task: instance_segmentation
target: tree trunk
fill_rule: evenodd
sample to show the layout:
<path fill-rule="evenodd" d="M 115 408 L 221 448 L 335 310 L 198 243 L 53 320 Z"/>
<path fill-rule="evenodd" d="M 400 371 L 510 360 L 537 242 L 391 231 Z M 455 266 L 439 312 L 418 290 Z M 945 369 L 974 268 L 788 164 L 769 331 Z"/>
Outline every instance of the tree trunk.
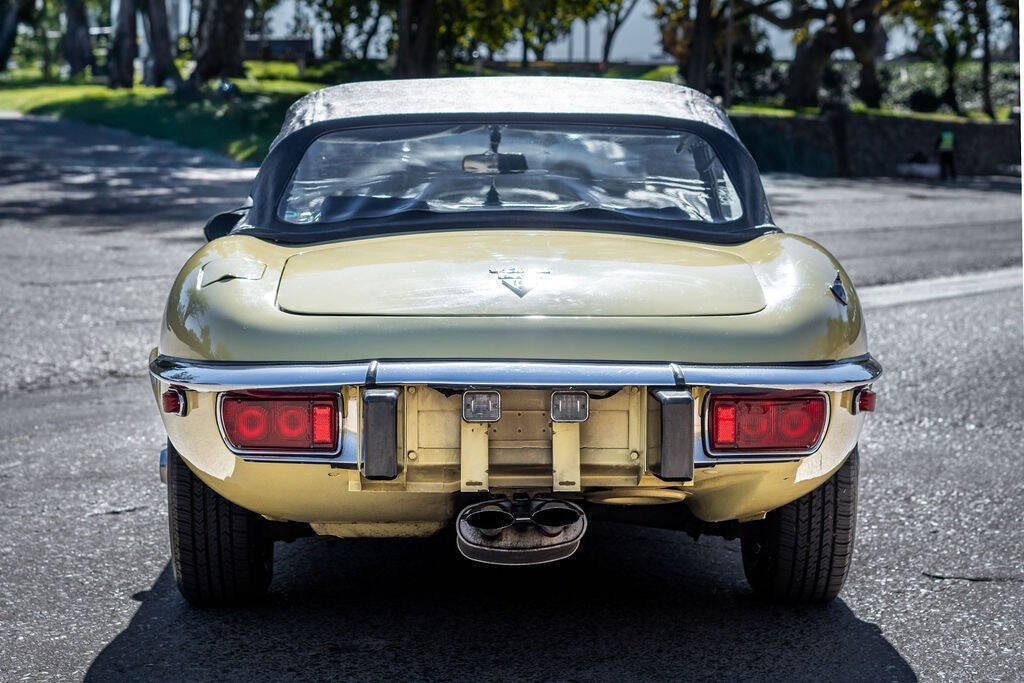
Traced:
<path fill-rule="evenodd" d="M 849 36 L 849 46 L 853 51 L 855 59 L 860 66 L 859 81 L 855 91 L 857 95 L 868 107 L 877 109 L 881 107 L 882 89 L 878 74 L 877 65 L 878 43 L 881 36 L 877 18 L 869 18 L 865 23 L 864 30 L 860 33 L 854 33 Z"/>
<path fill-rule="evenodd" d="M 137 30 L 135 0 L 120 0 L 114 33 L 108 55 L 109 87 L 114 88 L 132 88 L 134 84 L 134 63 L 138 50 L 136 34 Z"/>
<path fill-rule="evenodd" d="M 0 73 L 6 71 L 15 44 L 19 19 L 32 5 L 32 0 L 9 0 L 10 3 L 0 17 Z"/>
<path fill-rule="evenodd" d="M 400 0 L 398 7 L 398 47 L 396 63 L 396 75 L 408 77 L 433 76 L 436 72 L 437 52 L 436 45 L 437 26 L 434 0 Z"/>
<path fill-rule="evenodd" d="M 529 43 L 527 36 L 527 30 L 528 22 L 526 17 L 524 15 L 520 28 L 520 33 L 522 44 L 522 48 L 520 68 L 523 71 L 527 71 Z"/>
<path fill-rule="evenodd" d="M 696 16 L 686 70 L 686 77 L 687 83 L 690 87 L 702 92 L 706 89 L 708 68 L 711 57 L 713 38 L 712 33 L 711 0 L 698 0 Z"/>
<path fill-rule="evenodd" d="M 246 0 L 206 0 L 202 4 L 198 42 L 196 53 L 196 66 L 188 81 L 193 84 L 219 77 L 241 77 L 245 75 L 243 60 L 245 13 Z"/>
<path fill-rule="evenodd" d="M 194 47 L 193 20 L 193 16 L 195 9 L 194 4 L 194 0 L 187 0 L 187 13 L 185 35 L 189 52 L 191 52 Z M 179 56 L 181 52 L 179 48 Z"/>
<path fill-rule="evenodd" d="M 639 0 L 623 0 L 623 2 L 619 3 L 614 11 L 608 11 L 604 43 L 602 49 L 602 62 L 606 65 L 608 64 L 613 44 L 618 31 L 621 27 L 628 19 L 632 12 L 639 2 Z"/>
<path fill-rule="evenodd" d="M 145 20 L 145 26 L 149 47 L 149 54 L 147 58 L 147 67 L 144 71 L 143 85 L 161 86 L 169 79 L 176 84 L 180 84 L 181 77 L 173 60 L 167 14 L 164 0 L 141 0 L 145 3 L 143 12 Z"/>
<path fill-rule="evenodd" d="M 733 0 L 728 0 L 728 14 L 726 26 L 726 43 L 724 61 L 724 70 L 723 107 L 728 108 L 732 105 L 733 81 L 733 53 L 735 37 L 735 9 Z"/>
<path fill-rule="evenodd" d="M 47 37 L 46 31 L 41 22 L 37 22 L 33 28 L 34 30 L 36 42 L 41 52 L 41 68 L 42 80 L 46 82 L 53 80 L 53 75 L 54 56 Z"/>
<path fill-rule="evenodd" d="M 65 32 L 61 39 L 60 47 L 64 58 L 68 64 L 71 76 L 76 76 L 82 73 L 86 67 L 95 67 L 95 63 L 84 5 L 82 0 L 65 0 L 65 7 L 64 12 L 66 27 Z"/>
<path fill-rule="evenodd" d="M 448 74 L 454 74 L 456 66 L 458 62 L 458 56 L 454 45 L 445 50 L 445 64 Z"/>
<path fill-rule="evenodd" d="M 248 35 L 258 35 L 262 38 L 264 37 L 262 28 L 263 22 L 263 17 L 257 1 L 252 0 L 248 0 L 247 4 L 249 13 L 246 19 L 246 29 L 245 33 Z"/>
<path fill-rule="evenodd" d="M 794 108 L 819 106 L 819 90 L 825 70 L 833 52 L 840 47 L 838 36 L 834 28 L 824 27 L 797 46 L 796 53 L 787 73 L 787 87 L 785 101 L 785 106 Z"/>
<path fill-rule="evenodd" d="M 605 28 L 603 45 L 602 46 L 602 56 L 601 63 L 607 67 L 615 35 L 618 29 L 617 17 L 613 17 L 612 13 L 608 12 L 607 21 Z"/>
<path fill-rule="evenodd" d="M 991 61 L 992 63 L 990 28 L 990 16 L 987 0 L 977 0 L 979 26 L 982 39 L 982 54 L 981 77 L 983 109 L 988 116 L 994 120 L 996 118 L 991 93 Z"/>
<path fill-rule="evenodd" d="M 962 115 L 963 113 L 959 103 L 956 91 L 956 70 L 959 60 L 958 47 L 956 41 L 947 38 L 947 43 L 943 56 L 943 65 L 946 71 L 945 78 L 945 88 L 941 97 L 942 102 L 948 105 L 955 114 Z"/>
<path fill-rule="evenodd" d="M 882 89 L 880 81 L 878 77 L 877 65 L 873 55 L 862 60 L 858 59 L 860 66 L 859 81 L 855 92 L 868 108 L 878 109 L 881 107 Z"/>

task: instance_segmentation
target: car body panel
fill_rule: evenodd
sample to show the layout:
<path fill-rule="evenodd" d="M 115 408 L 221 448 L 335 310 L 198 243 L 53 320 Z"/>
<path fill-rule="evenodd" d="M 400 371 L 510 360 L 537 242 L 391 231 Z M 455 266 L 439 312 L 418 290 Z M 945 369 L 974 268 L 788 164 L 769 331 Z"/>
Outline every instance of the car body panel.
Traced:
<path fill-rule="evenodd" d="M 383 523 L 400 525 L 401 535 L 430 535 L 452 516 L 453 494 L 458 491 L 461 429 L 461 399 L 424 386 L 402 387 L 398 449 L 399 475 L 394 481 L 368 481 L 357 467 L 340 467 L 329 464 L 247 461 L 227 449 L 217 425 L 215 392 L 188 392 L 187 416 L 163 415 L 169 438 L 186 462 L 209 486 L 233 502 L 272 519 L 309 522 L 323 525 L 323 531 L 340 535 L 374 535 L 365 525 Z M 653 503 L 684 499 L 694 514 L 705 521 L 753 519 L 814 489 L 838 468 L 855 445 L 865 415 L 852 413 L 852 392 L 829 392 L 831 424 L 821 445 L 813 455 L 797 458 L 768 458 L 742 463 L 725 462 L 697 467 L 692 482 L 664 482 L 649 472 L 660 456 L 657 403 L 637 387 L 627 388 L 611 397 L 591 402 L 591 417 L 580 429 L 580 455 L 583 495 L 605 502 L 648 500 Z M 508 420 L 489 426 L 491 490 L 496 491 L 552 488 L 552 454 L 550 424 L 543 414 L 547 391 L 523 390 L 504 394 Z M 347 402 L 346 424 L 358 423 L 358 400 Z M 349 387 L 345 396 L 358 399 L 360 389 Z M 698 388 L 695 398 L 700 405 L 707 394 Z M 348 447 L 359 449 L 359 440 L 354 438 Z"/>
<path fill-rule="evenodd" d="M 281 276 L 290 257 L 334 252 L 344 269 L 345 242 L 303 247 L 276 245 L 248 236 L 227 236 L 205 245 L 185 264 L 171 288 L 160 343 L 160 354 L 179 358 L 228 361 L 326 361 L 402 359 L 530 359 L 596 361 L 659 361 L 705 363 L 761 363 L 830 361 L 867 354 L 867 340 L 854 287 L 831 254 L 809 239 L 774 233 L 737 246 L 714 246 L 712 258 L 748 264 L 766 305 L 757 312 L 737 315 L 529 315 L 532 292 L 521 298 L 511 291 L 497 291 L 508 299 L 505 310 L 522 305 L 523 314 L 438 316 L 436 302 L 425 305 L 425 315 L 298 315 L 282 311 L 277 303 Z M 568 254 L 574 241 L 585 254 L 594 240 L 606 245 L 610 237 L 603 232 L 487 231 L 454 231 L 444 235 L 452 251 L 484 241 L 515 237 L 522 241 L 516 256 L 524 262 L 546 262 L 553 271 L 561 266 L 557 259 L 548 259 L 547 240 L 556 240 Z M 203 288 L 201 273 L 208 262 L 225 259 L 255 261 L 267 266 L 259 279 L 227 278 Z M 410 277 L 402 261 L 422 258 L 421 240 L 408 236 L 377 238 L 392 241 L 388 262 L 394 278 L 378 269 L 381 282 Z M 643 311 L 679 312 L 678 300 L 686 295 L 681 277 L 674 286 L 657 287 L 645 293 Z M 678 240 L 621 234 L 615 238 L 624 254 L 634 247 L 680 253 Z M 700 292 L 726 305 L 733 268 L 717 276 L 711 271 L 700 284 Z M 567 291 L 548 290 L 549 300 L 588 296 L 569 280 Z M 839 273 L 850 298 L 845 306 L 828 290 Z M 480 263 L 481 278 L 490 275 L 495 263 Z M 330 290 L 310 292 L 313 299 L 328 299 Z M 329 272 L 329 259 L 320 256 L 320 273 Z M 446 262 L 432 262 L 440 273 Z"/>
<path fill-rule="evenodd" d="M 292 255 L 286 262 L 277 297 L 278 308 L 289 313 L 333 315 L 456 316 L 527 316 L 594 317 L 736 315 L 757 312 L 765 307 L 764 297 L 752 268 L 738 255 L 724 249 L 693 243 L 604 234 L 589 235 L 584 239 L 572 232 L 506 231 L 485 233 L 432 232 L 354 241 Z M 652 292 L 667 292 L 671 296 L 652 296 Z"/>

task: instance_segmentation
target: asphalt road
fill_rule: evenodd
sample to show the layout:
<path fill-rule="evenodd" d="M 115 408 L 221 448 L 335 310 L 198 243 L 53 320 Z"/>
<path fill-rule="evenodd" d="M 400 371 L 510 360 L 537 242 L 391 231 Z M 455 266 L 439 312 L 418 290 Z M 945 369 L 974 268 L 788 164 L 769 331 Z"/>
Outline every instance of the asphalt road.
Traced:
<path fill-rule="evenodd" d="M 308 539 L 279 547 L 271 595 L 263 605 L 238 611 L 193 611 L 178 596 L 167 563 L 165 490 L 157 479 L 156 456 L 164 436 L 143 371 L 170 279 L 198 241 L 202 218 L 244 197 L 250 171 L 210 156 L 86 125 L 0 118 L 0 641 L 0 679 L 186 679 L 432 678 L 477 679 L 841 679 L 1024 679 L 1024 410 L 1024 347 L 1021 288 L 1001 284 L 963 289 L 956 279 L 914 284 L 915 302 L 901 305 L 903 288 L 876 289 L 867 315 L 873 351 L 887 368 L 878 403 L 863 435 L 859 535 L 853 572 L 840 599 L 823 608 L 782 608 L 756 602 L 743 580 L 737 543 L 611 524 L 592 528 L 581 561 L 520 572 L 482 570 L 454 561 L 454 549 L 439 541 L 349 541 Z M 820 240 L 845 261 L 859 287 L 1021 265 L 1020 182 L 988 178 L 956 186 L 890 181 L 827 181 L 771 177 L 768 184 L 779 223 Z"/>

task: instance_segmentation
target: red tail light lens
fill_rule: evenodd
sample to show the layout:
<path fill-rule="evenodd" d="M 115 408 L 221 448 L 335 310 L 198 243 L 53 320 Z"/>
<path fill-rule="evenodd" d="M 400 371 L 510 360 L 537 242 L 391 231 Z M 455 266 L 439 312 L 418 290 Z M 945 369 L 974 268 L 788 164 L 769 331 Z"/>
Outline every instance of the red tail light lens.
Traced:
<path fill-rule="evenodd" d="M 332 405 L 314 403 L 312 410 L 312 440 L 314 445 L 334 445 L 337 441 L 336 406 Z"/>
<path fill-rule="evenodd" d="M 220 403 L 221 419 L 227 444 L 235 450 L 269 452 L 303 452 L 307 451 L 333 453 L 338 445 L 338 410 L 337 397 L 332 395 L 272 395 L 226 394 Z"/>
<path fill-rule="evenodd" d="M 789 396 L 775 394 L 766 396 L 734 395 L 711 395 L 708 424 L 710 446 L 713 451 L 755 452 L 760 451 L 806 451 L 815 447 L 820 440 L 826 425 L 826 398 L 821 395 Z"/>

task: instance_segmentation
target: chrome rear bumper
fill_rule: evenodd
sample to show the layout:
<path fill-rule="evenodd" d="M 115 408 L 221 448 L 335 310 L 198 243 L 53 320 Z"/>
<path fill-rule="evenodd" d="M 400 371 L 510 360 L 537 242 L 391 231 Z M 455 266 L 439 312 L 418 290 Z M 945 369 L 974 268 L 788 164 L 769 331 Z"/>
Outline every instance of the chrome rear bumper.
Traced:
<path fill-rule="evenodd" d="M 159 356 L 150 363 L 150 372 L 154 379 L 196 391 L 224 391 L 245 389 L 323 388 L 345 386 L 383 386 L 426 385 L 438 387 L 546 388 L 612 388 L 633 385 L 652 387 L 701 386 L 714 388 L 814 389 L 828 391 L 843 391 L 870 384 L 882 375 L 882 367 L 867 353 L 859 357 L 823 363 L 707 365 L 663 362 L 657 363 L 601 363 L 522 361 L 368 361 L 341 363 L 255 363 L 202 361 Z"/>
<path fill-rule="evenodd" d="M 381 361 L 345 363 L 250 363 L 197 361 L 158 356 L 149 364 L 153 380 L 195 391 L 215 405 L 215 392 L 261 389 L 321 390 L 348 387 L 366 387 L 359 397 L 375 392 L 412 393 L 416 385 L 458 391 L 474 387 L 520 392 L 557 388 L 601 389 L 644 388 L 662 404 L 662 416 L 667 415 L 666 397 L 681 393 L 690 397 L 689 410 L 673 423 L 679 444 L 687 444 L 683 466 L 677 473 L 646 467 L 646 446 L 639 440 L 625 451 L 623 458 L 636 454 L 626 464 L 635 480 L 648 471 L 664 480 L 692 480 L 693 468 L 723 464 L 798 460 L 818 451 L 782 452 L 746 457 L 710 453 L 703 439 L 707 432 L 702 397 L 717 390 L 752 389 L 808 390 L 831 393 L 837 407 L 841 399 L 838 394 L 873 384 L 882 375 L 882 367 L 869 355 L 827 363 L 802 363 L 771 365 L 705 365 L 670 363 L 601 363 L 509 361 Z M 382 430 L 365 425 L 365 410 L 352 412 L 352 444 L 333 457 L 233 453 L 244 460 L 323 464 L 352 469 L 367 465 L 369 450 L 365 441 L 361 462 L 354 440 Z M 460 450 L 459 463 L 465 470 L 475 463 L 481 472 L 488 471 L 488 440 L 476 445 L 463 434 L 461 438 L 454 434 L 445 448 Z M 835 434 L 846 454 L 856 441 L 856 425 L 847 419 L 834 424 L 830 417 L 827 434 Z M 399 420 L 396 404 L 384 421 L 396 440 L 400 429 L 408 436 L 419 423 L 415 416 Z M 575 467 L 601 464 L 601 449 L 581 449 L 590 453 L 580 461 L 581 448 L 577 440 L 571 459 Z M 374 469 L 371 478 L 393 479 L 406 466 L 389 456 L 387 472 Z M 626 412 L 634 423 L 646 426 L 645 400 L 639 400 Z M 535 438 L 552 441 L 551 452 L 555 453 L 553 430 Z M 468 479 L 486 489 L 483 477 L 476 474 Z M 574 490 L 589 473 L 582 471 L 574 480 Z M 628 431 L 633 436 L 643 431 L 638 427 Z"/>

